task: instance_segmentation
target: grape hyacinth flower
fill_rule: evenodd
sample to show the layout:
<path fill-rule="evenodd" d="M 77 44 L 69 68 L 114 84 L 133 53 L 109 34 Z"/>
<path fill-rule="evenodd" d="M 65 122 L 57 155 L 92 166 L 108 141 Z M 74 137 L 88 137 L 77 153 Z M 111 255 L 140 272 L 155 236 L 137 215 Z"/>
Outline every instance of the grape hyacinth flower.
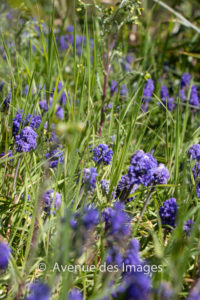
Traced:
<path fill-rule="evenodd" d="M 128 175 L 127 173 L 126 175 L 122 175 L 122 176 L 117 186 L 116 193 L 116 197 L 120 199 L 120 201 L 130 202 L 131 201 L 135 198 L 133 197 L 129 197 L 130 194 L 133 194 L 138 187 L 138 185 L 136 184 L 132 184 L 131 179 Z"/>
<path fill-rule="evenodd" d="M 151 184 L 154 178 L 154 171 L 157 166 L 157 162 L 156 159 L 154 159 L 150 153 L 145 153 L 141 150 L 137 150 L 133 156 L 131 157 L 130 164 L 128 171 L 128 175 L 131 181 L 131 184 L 142 184 L 145 186 L 147 186 Z"/>
<path fill-rule="evenodd" d="M 123 204 L 119 202 L 115 202 L 114 207 L 115 208 L 108 208 L 103 211 L 102 216 L 102 217 L 105 222 L 105 228 L 108 235 L 109 236 L 111 236 L 115 240 L 120 242 L 121 239 L 127 236 L 129 236 L 130 232 L 130 219 L 126 212 L 124 212 L 124 206 Z"/>
<path fill-rule="evenodd" d="M 189 73 L 185 73 L 182 75 L 181 82 L 181 89 L 185 87 L 189 86 L 191 78 L 191 77 Z"/>
<path fill-rule="evenodd" d="M 189 101 L 190 105 L 197 107 L 199 106 L 199 100 L 197 88 L 194 84 L 191 89 L 190 99 Z"/>
<path fill-rule="evenodd" d="M 200 198 L 200 182 L 199 182 L 196 187 L 196 193 L 198 198 Z"/>
<path fill-rule="evenodd" d="M 13 93 L 8 93 L 8 96 L 4 99 L 3 104 L 3 109 L 8 110 L 8 109 L 10 105 L 12 94 Z"/>
<path fill-rule="evenodd" d="M 12 151 L 10 150 L 6 151 L 8 152 L 2 152 L 0 155 L 0 157 L 4 157 L 5 155 L 5 158 L 10 157 L 14 156 L 13 155 Z M 11 161 L 11 160 L 10 159 L 10 161 Z"/>
<path fill-rule="evenodd" d="M 189 156 L 193 159 L 191 160 L 196 160 L 194 159 L 200 160 L 200 144 L 195 144 L 191 146 L 188 152 Z"/>
<path fill-rule="evenodd" d="M 193 175 L 195 180 L 200 179 L 200 162 L 196 162 L 193 168 L 192 169 Z"/>
<path fill-rule="evenodd" d="M 164 164 L 159 164 L 158 167 L 155 168 L 153 174 L 153 179 L 152 181 L 154 185 L 165 184 L 167 184 L 167 180 L 170 178 L 170 174 L 168 170 L 165 166 Z"/>
<path fill-rule="evenodd" d="M 111 80 L 110 88 L 111 96 L 113 96 L 115 92 L 116 94 L 118 91 L 117 82 L 113 80 L 112 82 Z"/>
<path fill-rule="evenodd" d="M 164 201 L 163 205 L 164 206 L 160 207 L 159 213 L 161 220 L 162 224 L 164 225 L 168 225 L 175 228 L 176 226 L 176 220 L 178 208 L 178 205 L 176 204 L 176 200 L 175 198 L 171 198 L 168 200 Z"/>
<path fill-rule="evenodd" d="M 23 112 L 23 110 L 16 112 L 16 116 L 13 120 L 13 128 L 12 132 L 13 136 L 15 136 L 19 134 L 20 127 L 23 128 L 25 126 L 29 126 L 34 129 L 37 129 L 39 126 L 41 122 L 41 117 L 38 115 L 30 115 L 27 117 L 22 118 Z"/>
<path fill-rule="evenodd" d="M 83 171 L 82 181 L 86 188 L 87 189 L 91 191 L 96 188 L 96 179 L 97 175 L 96 168 L 90 167 L 92 168 L 86 169 L 88 168 L 84 168 Z"/>
<path fill-rule="evenodd" d="M 152 95 L 154 91 L 154 83 L 152 79 L 148 79 L 145 85 L 143 93 L 142 105 L 142 109 L 143 111 L 147 111 L 148 107 L 148 103 L 150 102 Z"/>
<path fill-rule="evenodd" d="M 93 154 L 92 160 L 98 165 L 102 162 L 106 165 L 109 165 L 111 163 L 113 152 L 111 149 L 109 149 L 108 145 L 104 144 L 99 144 L 97 147 L 92 150 Z"/>
<path fill-rule="evenodd" d="M 199 300 L 200 298 L 199 299 L 200 295 L 200 280 L 198 280 L 198 281 L 195 286 L 194 286 L 190 292 L 189 296 L 188 296 L 187 300 Z"/>
<path fill-rule="evenodd" d="M 126 96 L 128 92 L 128 91 L 127 87 L 123 84 L 122 86 L 121 84 L 120 95 L 121 96 Z"/>
<path fill-rule="evenodd" d="M 83 218 L 82 218 L 84 226 L 87 230 L 96 225 L 99 223 L 99 213 L 97 209 L 98 208 L 96 208 L 92 205 L 88 206 L 85 206 L 83 210 Z"/>
<path fill-rule="evenodd" d="M 5 270 L 8 266 L 8 265 L 10 258 L 11 253 L 11 249 L 8 244 L 4 242 L 0 242 L 0 270 Z"/>
<path fill-rule="evenodd" d="M 102 179 L 100 182 L 102 191 L 107 195 L 108 195 L 109 191 L 109 186 L 110 182 L 108 180 Z"/>
<path fill-rule="evenodd" d="M 166 108 L 170 111 L 172 111 L 175 107 L 176 106 L 174 102 L 174 98 L 173 98 L 169 96 L 169 91 L 168 89 L 164 84 L 161 89 L 161 99 L 164 105 L 168 107 Z"/>
<path fill-rule="evenodd" d="M 64 91 L 61 93 L 60 100 L 59 98 L 60 105 L 66 105 L 66 103 L 67 97 L 65 92 Z M 60 80 L 58 84 L 58 89 L 57 93 L 60 93 L 61 89 L 62 91 L 63 85 L 61 81 Z"/>
<path fill-rule="evenodd" d="M 64 161 L 64 156 L 63 151 L 62 151 L 58 148 L 54 149 L 53 147 L 48 154 L 47 152 L 45 155 L 45 158 L 48 159 L 49 167 L 51 168 L 55 168 Z"/>
<path fill-rule="evenodd" d="M 138 240 L 136 239 L 132 239 L 129 243 L 128 248 L 124 256 L 123 262 L 125 266 L 131 265 L 132 266 L 136 266 L 142 263 L 141 262 L 139 255 L 139 250 L 140 246 Z"/>
<path fill-rule="evenodd" d="M 30 294 L 29 296 L 24 299 L 26 300 L 50 300 L 51 294 L 50 289 L 45 283 L 39 282 L 34 282 L 30 287 Z"/>
<path fill-rule="evenodd" d="M 47 190 L 43 195 L 42 199 L 43 199 L 44 204 L 44 208 L 45 212 L 55 214 L 55 212 L 61 205 L 61 194 L 57 192 L 54 192 L 54 190 Z M 53 209 L 52 207 L 53 205 Z"/>
<path fill-rule="evenodd" d="M 0 92 L 3 92 L 4 84 L 6 84 L 2 81 L 1 83 L 0 81 Z"/>
<path fill-rule="evenodd" d="M 123 295 L 123 299 L 146 300 L 149 300 L 151 286 L 151 282 L 149 277 L 145 274 L 142 272 L 128 272 L 124 277 L 121 285 L 119 288 L 119 295 Z"/>
<path fill-rule="evenodd" d="M 193 220 L 189 219 L 184 225 L 183 229 L 186 234 L 189 235 L 192 229 L 194 222 Z"/>
<path fill-rule="evenodd" d="M 16 151 L 19 152 L 30 152 L 30 151 L 35 149 L 37 145 L 37 134 L 31 127 L 27 126 L 23 128 L 20 134 L 15 136 L 15 143 L 17 146 Z"/>
<path fill-rule="evenodd" d="M 67 300 L 83 300 L 83 298 L 82 294 L 77 288 L 73 288 L 69 293 L 68 298 L 67 296 Z"/>
<path fill-rule="evenodd" d="M 56 116 L 61 120 L 65 119 L 64 118 L 64 111 L 62 107 L 60 106 L 59 106 L 56 111 Z"/>
<path fill-rule="evenodd" d="M 115 265 L 119 268 L 121 268 L 123 263 L 123 258 L 118 249 L 114 247 L 110 247 L 112 248 L 108 249 L 107 253 L 106 262 L 107 265 Z"/>

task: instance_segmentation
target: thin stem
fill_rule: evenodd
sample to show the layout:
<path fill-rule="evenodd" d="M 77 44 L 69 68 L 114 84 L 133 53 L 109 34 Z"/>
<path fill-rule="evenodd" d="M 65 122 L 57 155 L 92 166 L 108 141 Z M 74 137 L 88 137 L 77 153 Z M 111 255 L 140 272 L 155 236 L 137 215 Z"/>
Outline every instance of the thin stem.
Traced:
<path fill-rule="evenodd" d="M 99 130 L 99 136 L 101 136 L 102 132 L 102 130 L 104 122 L 104 116 L 105 108 L 104 104 L 106 96 L 107 85 L 109 73 L 110 56 L 109 53 L 109 47 L 110 43 L 108 38 L 107 47 L 107 57 L 105 69 L 104 84 L 102 98 L 101 115 L 100 125 Z"/>
<path fill-rule="evenodd" d="M 152 188 L 149 193 L 147 198 L 145 202 L 142 210 L 140 214 L 140 219 L 142 219 L 142 217 L 147 207 L 147 205 L 148 205 L 151 198 L 152 193 L 154 192 L 155 188 Z"/>
<path fill-rule="evenodd" d="M 18 173 L 21 160 L 21 156 L 18 161 L 16 170 L 14 179 L 13 188 L 13 192 L 15 192 L 16 186 L 16 184 Z"/>

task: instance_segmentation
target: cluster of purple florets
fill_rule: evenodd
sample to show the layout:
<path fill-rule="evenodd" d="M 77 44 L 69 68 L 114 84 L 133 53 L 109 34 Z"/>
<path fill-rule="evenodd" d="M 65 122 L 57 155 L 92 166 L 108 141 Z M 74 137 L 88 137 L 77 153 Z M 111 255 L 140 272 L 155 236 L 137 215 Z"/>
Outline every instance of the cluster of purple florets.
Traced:
<path fill-rule="evenodd" d="M 171 198 L 168 200 L 164 201 L 163 206 L 159 208 L 159 213 L 161 220 L 162 225 L 166 225 L 175 228 L 176 226 L 177 219 L 178 213 L 178 206 L 175 198 Z M 189 219 L 184 225 L 183 227 L 183 231 L 188 235 L 189 235 L 192 229 L 194 223 L 193 220 Z"/>
<path fill-rule="evenodd" d="M 15 137 L 16 151 L 19 152 L 29 152 L 37 147 L 37 134 L 30 126 L 26 126 L 21 130 L 20 134 L 16 135 Z"/>
<path fill-rule="evenodd" d="M 117 241 L 121 241 L 123 237 L 128 236 L 129 236 L 131 228 L 130 227 L 130 219 L 126 212 L 123 210 L 125 209 L 124 204 L 117 202 L 116 201 L 113 208 L 109 207 L 104 210 L 102 214 L 102 217 L 105 223 L 105 229 L 108 236 L 110 236 Z"/>
<path fill-rule="evenodd" d="M 116 93 L 117 95 L 118 91 L 118 86 L 117 82 L 113 80 L 112 82 L 111 80 L 110 88 L 111 96 L 112 96 Z M 122 84 L 120 88 L 120 96 L 123 97 L 127 95 L 128 91 L 127 87 L 123 84 Z"/>
<path fill-rule="evenodd" d="M 92 150 L 93 154 L 92 160 L 98 165 L 102 162 L 103 163 L 106 165 L 109 165 L 111 162 L 113 153 L 112 149 L 109 149 L 108 145 L 104 144 L 99 144 L 97 147 Z"/>
<path fill-rule="evenodd" d="M 38 281 L 37 281 L 30 285 L 29 292 L 29 296 L 26 297 L 25 300 L 50 300 L 51 294 L 51 292 L 49 286 L 42 282 Z"/>
<path fill-rule="evenodd" d="M 160 97 L 163 104 L 170 111 L 175 110 L 176 106 L 175 98 L 170 96 L 170 95 L 173 91 L 173 90 L 170 86 L 170 90 L 167 85 L 162 85 L 160 91 Z M 152 97 L 154 90 L 154 83 L 152 79 L 148 79 L 145 85 L 143 93 L 142 105 L 142 109 L 143 111 L 147 111 L 148 107 L 148 105 Z M 180 86 L 180 98 L 182 102 L 185 102 L 187 98 L 186 93 L 186 91 L 189 95 L 189 89 L 191 78 L 190 74 L 186 73 L 184 73 L 181 79 Z M 189 103 L 191 107 L 193 110 L 198 107 L 199 107 L 199 95 L 198 90 L 196 85 L 192 85 L 189 97 Z M 113 84 L 112 90 L 115 89 L 115 85 Z M 176 96 L 179 97 L 179 95 Z"/>
<path fill-rule="evenodd" d="M 161 88 L 160 94 L 161 98 L 161 99 L 163 103 L 167 108 L 170 112 L 171 111 L 176 107 L 176 104 L 174 102 L 174 98 L 172 97 L 170 97 L 168 87 L 164 85 Z"/>
<path fill-rule="evenodd" d="M 62 35 L 59 37 L 57 37 L 58 42 L 59 46 L 59 49 L 62 51 L 67 50 L 69 47 L 74 45 L 75 42 L 76 49 L 76 53 L 79 57 L 81 55 L 82 49 L 83 48 L 85 48 L 86 44 L 86 39 L 84 36 L 78 35 L 75 36 L 75 40 L 74 42 L 73 29 L 74 31 L 73 26 L 71 26 L 71 25 L 67 27 L 67 34 Z M 90 39 L 90 48 L 93 49 L 94 43 L 92 39 Z"/>
<path fill-rule="evenodd" d="M 0 242 L 0 271 L 3 270 L 5 270 L 8 266 L 9 261 L 10 259 L 11 253 L 11 249 L 8 244 L 4 242 Z"/>
<path fill-rule="evenodd" d="M 92 204 L 88 206 L 85 205 L 81 213 L 76 213 L 70 220 L 70 224 L 73 229 L 77 229 L 78 222 L 80 226 L 82 226 L 87 230 L 88 230 L 97 225 L 98 225 L 99 221 L 100 221 L 100 217 L 98 209 L 93 205 Z"/>
<path fill-rule="evenodd" d="M 176 222 L 178 207 L 177 203 L 175 198 L 170 198 L 172 199 L 167 200 L 164 202 L 162 207 L 160 207 L 159 213 L 161 220 L 162 224 L 164 225 L 168 225 L 174 228 L 176 227 Z"/>
<path fill-rule="evenodd" d="M 139 185 L 150 186 L 162 184 L 166 184 L 170 176 L 168 169 L 162 164 L 158 164 L 157 160 L 149 153 L 146 153 L 141 150 L 137 150 L 133 156 L 131 157 L 129 169 L 127 174 L 122 176 L 118 184 L 116 192 L 117 197 L 118 197 L 124 201 L 126 201 L 129 195 L 134 192 Z"/>
<path fill-rule="evenodd" d="M 26 126 L 28 126 L 35 130 L 36 129 L 40 126 L 41 121 L 41 117 L 38 115 L 30 115 L 26 117 L 23 116 L 23 110 L 17 112 L 15 118 L 13 120 L 13 127 L 12 132 L 14 137 L 19 134 L 19 130 Z"/>
<path fill-rule="evenodd" d="M 63 151 L 61 151 L 57 146 L 56 148 L 52 148 L 50 151 L 50 152 L 45 154 L 45 157 L 48 161 L 50 169 L 51 168 L 56 168 L 59 164 L 63 163 L 64 159 L 64 156 Z"/>
<path fill-rule="evenodd" d="M 154 83 L 152 79 L 148 79 L 145 85 L 143 93 L 142 105 L 142 109 L 143 111 L 147 111 L 148 107 L 148 105 L 152 97 L 154 90 Z"/>
<path fill-rule="evenodd" d="M 61 206 L 61 194 L 52 190 L 47 190 L 43 195 L 42 199 L 44 204 L 44 211 L 48 213 L 55 214 L 56 210 Z"/>
<path fill-rule="evenodd" d="M 90 190 L 91 191 L 96 188 L 97 174 L 96 168 L 92 167 L 90 168 L 84 168 L 83 171 L 82 177 L 82 181 L 85 186 L 86 190 Z"/>
<path fill-rule="evenodd" d="M 77 288 L 73 288 L 69 293 L 68 298 L 67 296 L 67 300 L 83 300 L 83 298 L 82 294 Z"/>
<path fill-rule="evenodd" d="M 193 171 L 193 175 L 196 183 L 196 193 L 198 198 L 200 198 L 200 144 L 195 144 L 190 147 L 188 152 L 189 156 L 192 160 L 196 160 L 196 162 L 192 170 Z"/>

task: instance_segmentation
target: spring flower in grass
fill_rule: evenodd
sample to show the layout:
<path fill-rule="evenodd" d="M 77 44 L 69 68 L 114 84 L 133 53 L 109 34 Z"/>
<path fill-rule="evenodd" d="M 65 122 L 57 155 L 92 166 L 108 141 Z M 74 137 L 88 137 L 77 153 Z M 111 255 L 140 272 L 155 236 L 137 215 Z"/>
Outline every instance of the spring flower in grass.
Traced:
<path fill-rule="evenodd" d="M 86 188 L 87 189 L 91 190 L 91 191 L 96 188 L 96 179 L 97 175 L 96 168 L 90 167 L 92 168 L 86 169 L 88 168 L 84 168 L 83 171 L 82 181 L 84 184 Z"/>
<path fill-rule="evenodd" d="M 127 87 L 123 84 L 122 86 L 121 84 L 120 95 L 121 96 L 126 96 L 128 92 L 128 91 Z"/>
<path fill-rule="evenodd" d="M 189 296 L 188 296 L 187 300 L 199 300 L 200 298 L 200 280 L 198 280 L 198 281 L 195 285 L 190 292 Z"/>
<path fill-rule="evenodd" d="M 10 258 L 11 253 L 11 249 L 7 243 L 1 242 L 0 243 L 0 270 L 5 270 L 7 268 Z"/>
<path fill-rule="evenodd" d="M 169 96 L 169 92 L 168 88 L 164 85 L 165 86 L 162 86 L 160 94 L 161 94 L 161 98 L 164 105 L 168 107 L 166 108 L 170 111 L 172 111 L 175 107 L 176 106 L 174 102 L 174 98 L 173 98 Z"/>
<path fill-rule="evenodd" d="M 193 168 L 192 169 L 193 175 L 195 180 L 200 179 L 200 162 L 196 162 Z"/>
<path fill-rule="evenodd" d="M 4 84 L 3 80 L 1 83 L 0 81 L 0 92 L 2 92 L 4 87 L 5 82 Z"/>
<path fill-rule="evenodd" d="M 171 286 L 168 282 L 161 282 L 159 286 L 159 288 L 155 289 L 154 293 L 156 297 L 156 299 L 163 300 L 173 299 L 174 293 L 174 291 Z"/>
<path fill-rule="evenodd" d="M 113 237 L 116 241 L 120 241 L 123 237 L 128 236 L 129 236 L 130 232 L 130 219 L 126 212 L 124 210 L 124 206 L 123 204 L 119 202 L 115 202 L 114 207 L 115 208 L 108 208 L 103 211 L 102 216 L 102 217 L 105 222 L 105 228 L 109 236 Z"/>
<path fill-rule="evenodd" d="M 16 113 L 16 117 L 13 120 L 13 136 L 17 135 L 19 132 L 20 128 L 23 128 L 25 126 L 29 126 L 34 129 L 37 129 L 39 126 L 41 122 L 41 117 L 38 115 L 30 115 L 27 117 L 22 118 L 23 112 L 23 110 L 21 110 Z"/>
<path fill-rule="evenodd" d="M 130 177 L 129 177 L 127 173 L 126 175 L 122 175 L 122 176 L 117 186 L 116 193 L 116 197 L 120 199 L 120 200 L 124 200 L 125 202 L 129 202 L 133 200 L 135 198 L 133 197 L 129 197 L 130 194 L 133 194 L 138 187 L 138 185 L 133 183 L 132 182 Z"/>
<path fill-rule="evenodd" d="M 49 101 L 49 105 L 47 104 L 47 100 L 43 100 L 39 102 L 40 109 L 44 111 L 45 112 L 49 111 L 48 110 L 52 105 L 53 101 L 53 97 L 50 97 Z"/>
<path fill-rule="evenodd" d="M 40 125 L 41 121 L 41 117 L 38 115 L 29 115 L 26 120 L 25 123 L 27 125 L 28 125 L 34 129 L 37 129 Z"/>
<path fill-rule="evenodd" d="M 59 106 L 56 111 L 56 116 L 61 120 L 65 119 L 64 118 L 64 111 L 62 107 L 60 106 Z"/>
<path fill-rule="evenodd" d="M 190 99 L 189 101 L 190 105 L 197 107 L 199 106 L 199 98 L 197 88 L 194 84 L 191 89 Z"/>
<path fill-rule="evenodd" d="M 125 59 L 125 64 L 124 65 L 125 71 L 130 72 L 132 69 L 131 65 L 133 61 L 133 59 L 132 55 L 128 54 Z"/>
<path fill-rule="evenodd" d="M 50 289 L 45 283 L 39 282 L 34 282 L 30 287 L 30 294 L 29 296 L 24 299 L 26 300 L 50 300 L 51 294 Z"/>
<path fill-rule="evenodd" d="M 108 180 L 102 179 L 100 182 L 102 191 L 107 195 L 108 195 L 109 191 L 109 186 L 110 182 Z"/>
<path fill-rule="evenodd" d="M 13 128 L 12 130 L 13 136 L 17 135 L 19 131 L 22 119 L 22 115 L 23 111 L 21 110 L 22 111 L 18 111 L 16 114 L 16 116 L 13 120 Z"/>
<path fill-rule="evenodd" d="M 3 104 L 3 108 L 6 110 L 8 110 L 10 103 L 12 94 L 10 93 L 8 93 L 8 96 L 4 99 Z"/>
<path fill-rule="evenodd" d="M 189 235 L 192 229 L 194 222 L 193 220 L 189 219 L 184 225 L 183 229 L 186 234 Z"/>
<path fill-rule="evenodd" d="M 140 246 L 138 240 L 136 239 L 132 239 L 129 243 L 128 248 L 125 253 L 123 261 L 125 266 L 129 265 L 136 266 L 139 264 L 141 264 L 141 261 L 139 255 L 139 250 Z"/>
<path fill-rule="evenodd" d="M 170 178 L 170 174 L 168 170 L 165 166 L 164 164 L 159 164 L 158 167 L 154 168 L 153 175 L 152 183 L 156 185 L 159 184 L 167 184 L 167 180 Z"/>
<path fill-rule="evenodd" d="M 110 247 L 112 248 L 108 249 L 106 259 L 106 264 L 109 265 L 117 265 L 119 269 L 120 268 L 122 267 L 123 259 L 123 258 L 118 249 L 114 247 Z"/>
<path fill-rule="evenodd" d="M 160 207 L 159 213 L 161 220 L 162 224 L 164 225 L 168 225 L 175 228 L 176 226 L 176 220 L 178 208 L 178 205 L 176 203 L 176 199 L 174 198 L 169 198 L 171 199 L 167 200 L 164 202 L 162 207 Z"/>
<path fill-rule="evenodd" d="M 152 157 L 150 153 L 145 153 L 141 150 L 137 150 L 133 156 L 131 157 L 130 164 L 128 171 L 128 175 L 131 181 L 131 184 L 142 184 L 146 186 L 147 186 L 152 182 L 153 178 L 154 170 L 157 166 L 157 160 Z"/>
<path fill-rule="evenodd" d="M 0 157 L 4 157 L 5 155 L 5 158 L 10 157 L 14 156 L 13 155 L 12 151 L 10 150 L 6 151 L 8 152 L 2 152 L 0 155 Z"/>
<path fill-rule="evenodd" d="M 52 148 L 49 153 L 47 153 L 45 154 L 45 158 L 48 159 L 49 167 L 51 168 L 55 168 L 64 161 L 64 156 L 63 151 L 62 151 L 58 148 Z"/>
<path fill-rule="evenodd" d="M 200 144 L 195 144 L 191 146 L 188 152 L 189 155 L 194 161 L 195 159 L 200 160 Z"/>
<path fill-rule="evenodd" d="M 30 152 L 30 151 L 35 149 L 37 145 L 37 133 L 29 126 L 27 126 L 23 128 L 20 134 L 15 136 L 15 143 L 17 147 L 17 149 L 16 147 L 17 152 Z"/>
<path fill-rule="evenodd" d="M 82 212 L 78 212 L 74 214 L 72 218 L 70 220 L 70 224 L 72 229 L 77 229 L 77 224 L 81 224 L 84 228 L 84 229 L 88 230 L 90 229 L 99 223 L 99 213 L 97 208 L 93 205 L 85 206 L 87 205 L 85 205 Z"/>
<path fill-rule="evenodd" d="M 66 105 L 66 103 L 67 97 L 65 92 L 64 91 L 61 93 L 60 100 L 59 98 L 60 105 Z M 61 81 L 60 80 L 58 84 L 58 89 L 57 93 L 60 93 L 61 89 L 62 91 L 63 85 Z"/>
<path fill-rule="evenodd" d="M 183 102 L 184 101 L 186 100 L 186 96 L 185 91 L 186 90 L 182 89 L 180 91 L 180 98 Z"/>
<path fill-rule="evenodd" d="M 86 206 L 84 207 L 83 218 L 82 217 L 83 223 L 86 229 L 89 229 L 94 226 L 98 224 L 99 222 L 99 213 L 97 209 L 98 208 L 96 208 L 92 205 L 88 206 Z"/>
<path fill-rule="evenodd" d="M 109 165 L 111 163 L 113 152 L 111 149 L 109 149 L 108 145 L 104 144 L 99 144 L 97 147 L 92 150 L 93 154 L 92 160 L 98 165 L 102 162 L 106 165 Z"/>
<path fill-rule="evenodd" d="M 196 193 L 198 198 L 200 198 L 200 182 L 199 182 L 196 187 Z"/>
<path fill-rule="evenodd" d="M 113 94 L 118 92 L 117 82 L 113 80 L 112 82 L 111 80 L 110 89 L 111 94 L 113 97 Z"/>
<path fill-rule="evenodd" d="M 147 111 L 148 105 L 149 101 L 150 102 L 152 95 L 154 91 L 154 83 L 152 79 L 148 79 L 145 85 L 143 93 L 142 105 L 142 109 L 143 111 Z"/>
<path fill-rule="evenodd" d="M 181 82 L 181 89 L 185 87 L 189 86 L 191 78 L 191 77 L 189 73 L 185 73 L 182 75 Z"/>
<path fill-rule="evenodd" d="M 51 212 L 49 213 L 55 214 L 55 212 L 61 205 L 61 194 L 57 192 L 54 192 L 54 190 L 47 190 L 43 195 L 42 200 L 43 198 L 44 206 L 44 210 L 47 212 Z M 54 207 L 53 205 L 54 203 Z"/>
<path fill-rule="evenodd" d="M 66 300 L 83 300 L 83 297 L 81 292 L 76 288 L 75 288 L 70 291 L 68 296 Z"/>
<path fill-rule="evenodd" d="M 151 287 L 151 283 L 150 279 L 147 275 L 142 272 L 128 272 L 124 277 L 121 285 L 119 288 L 119 294 L 124 296 L 123 297 L 122 299 L 139 300 L 149 300 L 149 296 Z"/>

